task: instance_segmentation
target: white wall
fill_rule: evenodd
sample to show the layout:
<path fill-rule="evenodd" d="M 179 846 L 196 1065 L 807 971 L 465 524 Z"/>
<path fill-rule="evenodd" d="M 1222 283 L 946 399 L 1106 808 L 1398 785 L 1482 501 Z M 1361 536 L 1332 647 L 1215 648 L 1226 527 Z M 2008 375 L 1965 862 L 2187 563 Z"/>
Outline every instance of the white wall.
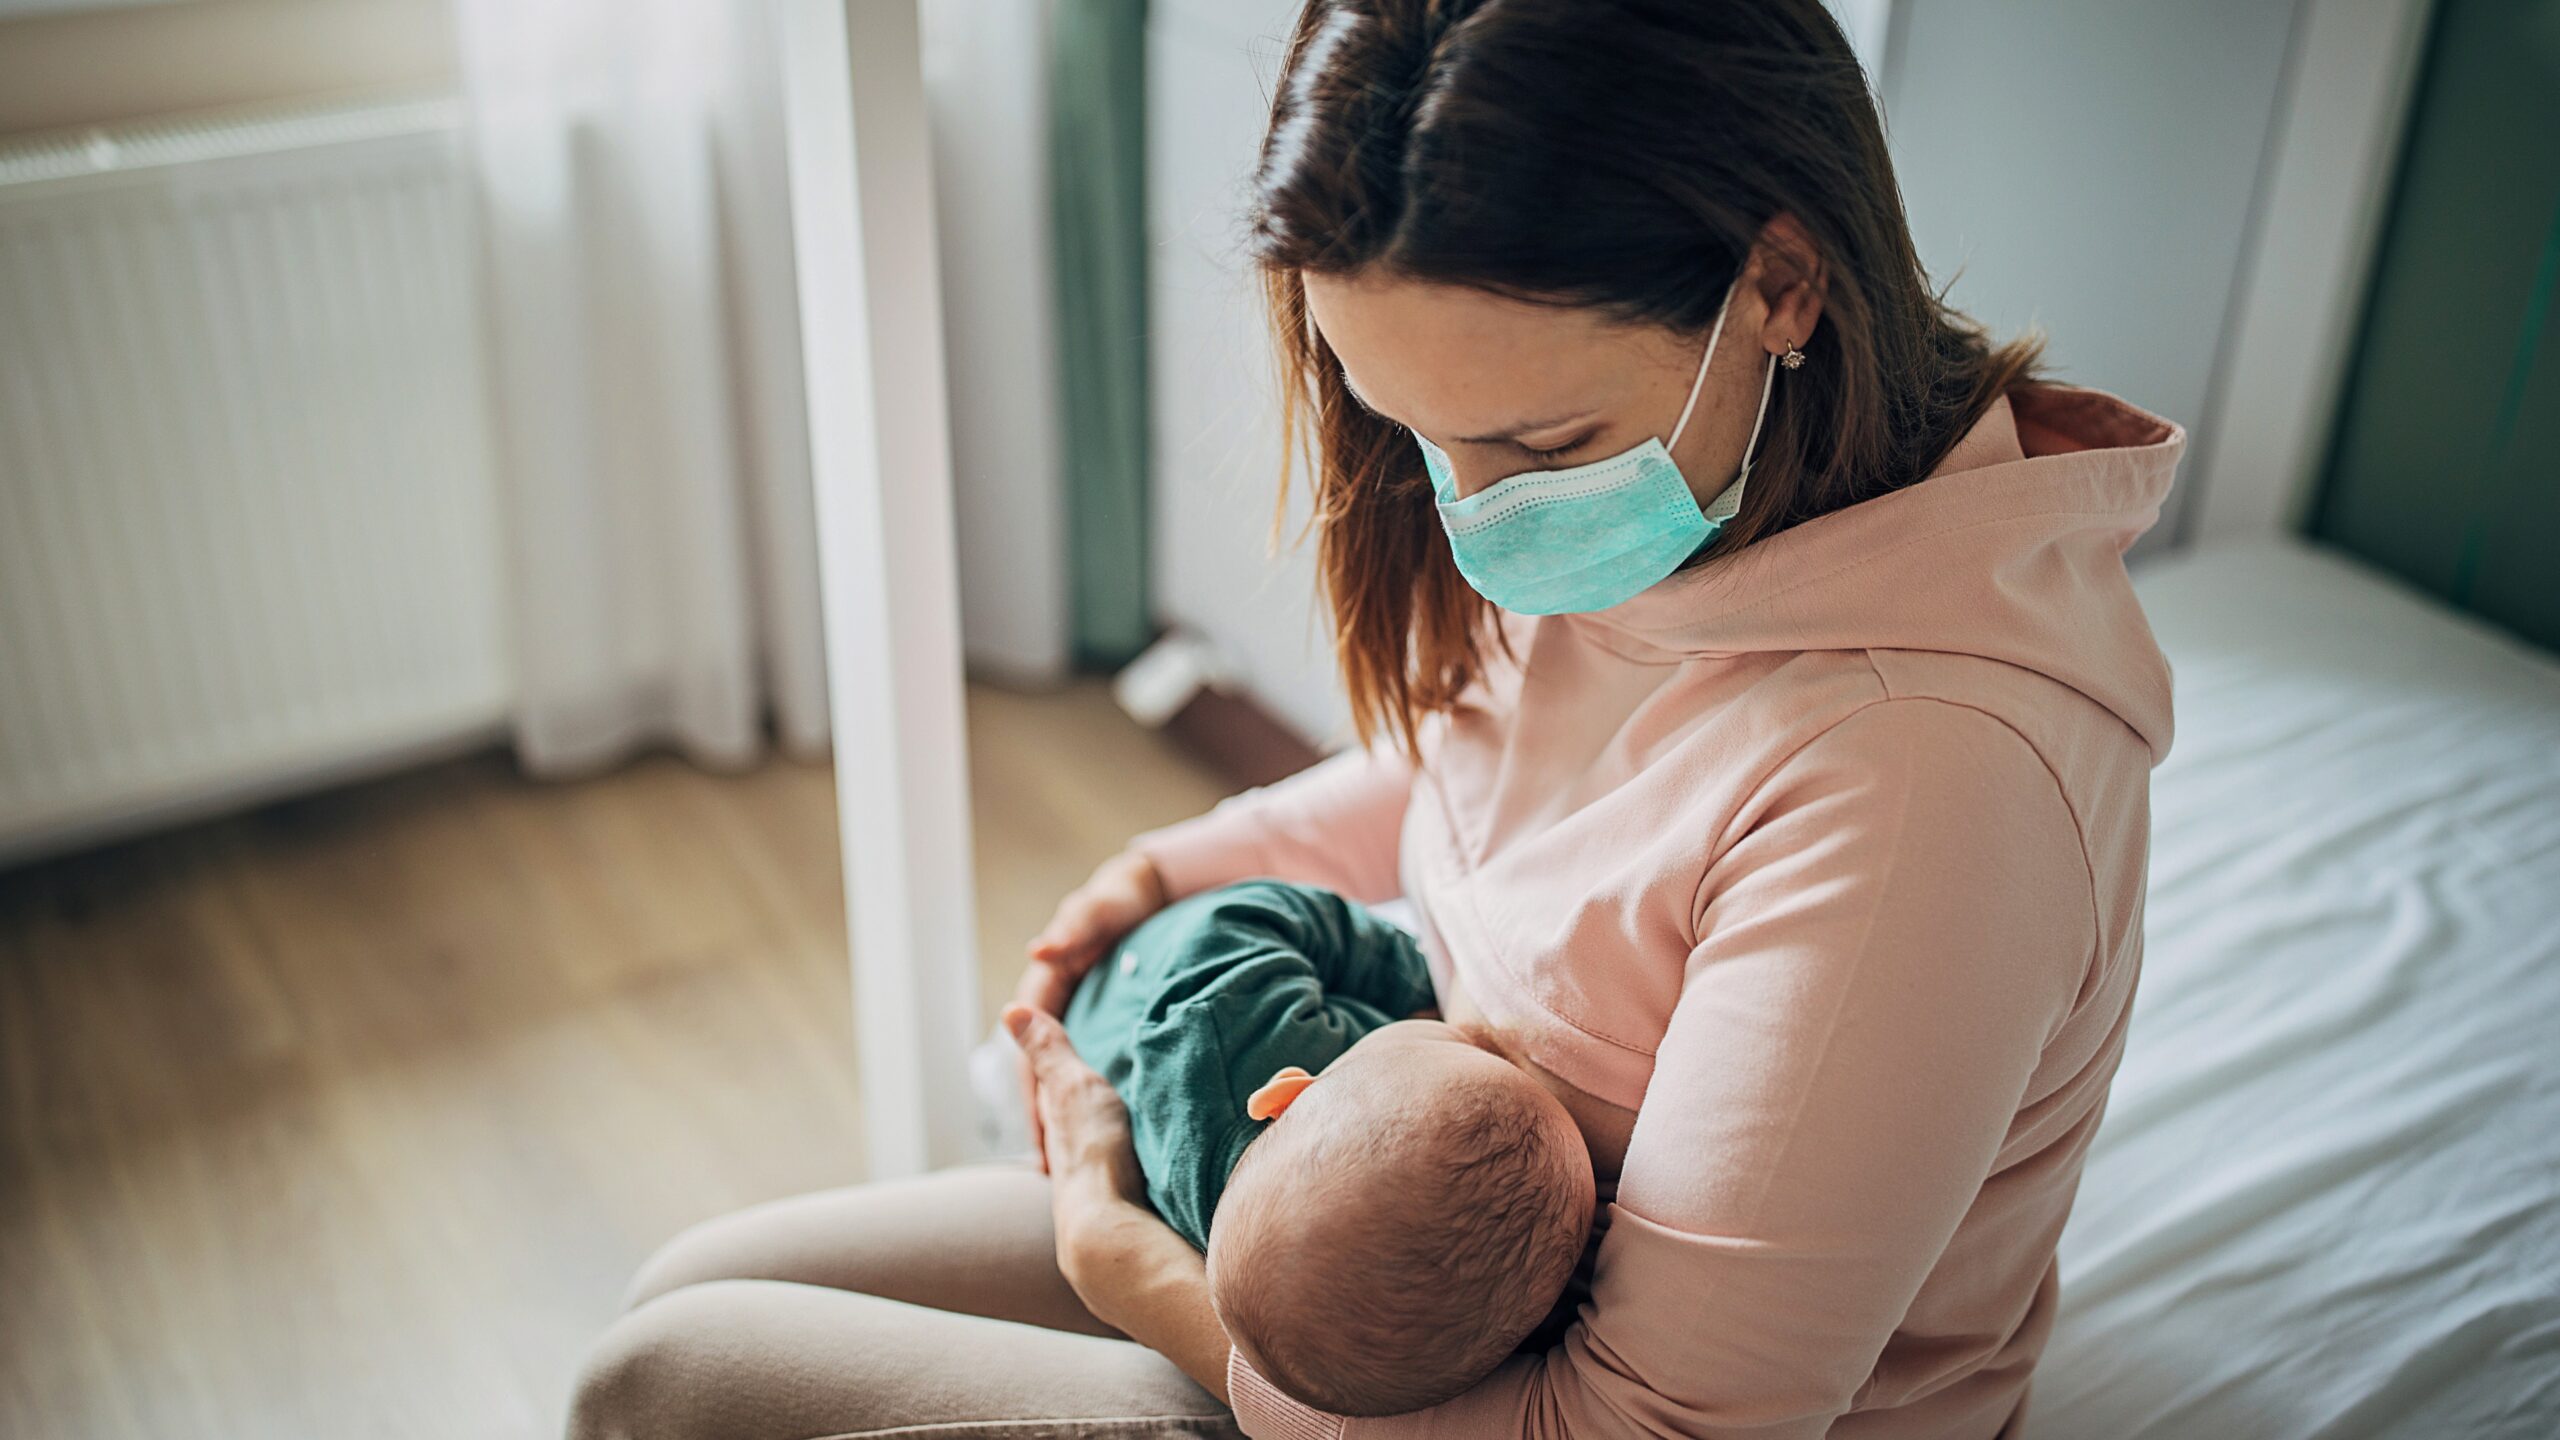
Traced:
<path fill-rule="evenodd" d="M 179 110 L 370 90 L 450 88 L 458 82 L 454 35 L 446 0 L 188 0 L 184 3 L 133 4 L 0 18 L 0 133 L 107 122 Z"/>
<path fill-rule="evenodd" d="M 1041 684 L 1064 677 L 1069 660 L 1069 614 L 1048 183 L 1048 0 L 933 0 L 923 6 L 925 79 L 931 108 L 948 369 L 964 652 L 973 673 L 1009 683 Z"/>
<path fill-rule="evenodd" d="M 2189 467 L 2182 540 L 2206 541 L 2295 530 L 2309 508 L 2353 345 L 2423 52 L 2431 0 L 2304 0 L 2244 281 L 2209 418 L 2212 442 Z"/>
<path fill-rule="evenodd" d="M 1322 742 L 1337 738 L 1345 719 L 1324 630 L 1314 614 L 1312 551 L 1303 545 L 1275 558 L 1267 554 L 1280 452 L 1267 332 L 1243 259 L 1242 209 L 1282 45 L 1297 6 L 1293 0 L 1158 0 L 1153 9 L 1149 68 L 1154 450 L 1152 497 L 1155 604 L 1160 616 L 1198 627 L 1216 642 L 1247 685 L 1305 734 Z M 1306 513 L 1301 485 L 1295 515 Z"/>
<path fill-rule="evenodd" d="M 1953 302 L 2005 334 L 2034 324 L 2048 332 L 2060 378 L 2110 390 L 2190 428 L 2194 455 L 2211 450 L 2207 405 L 2235 306 L 2252 211 L 2282 85 L 2295 0 L 2147 0 L 2141 4 L 2029 4 L 2014 0 L 1906 0 L 1896 5 L 1882 89 L 1891 144 L 1921 256 L 1940 284 L 1954 277 Z M 2194 489 L 2182 482 L 2149 545 L 2165 544 Z"/>
<path fill-rule="evenodd" d="M 1887 57 L 1895 0 L 1825 0 L 1825 4 L 1841 27 L 1852 48 L 1868 71 L 1871 79 L 1882 70 Z"/>

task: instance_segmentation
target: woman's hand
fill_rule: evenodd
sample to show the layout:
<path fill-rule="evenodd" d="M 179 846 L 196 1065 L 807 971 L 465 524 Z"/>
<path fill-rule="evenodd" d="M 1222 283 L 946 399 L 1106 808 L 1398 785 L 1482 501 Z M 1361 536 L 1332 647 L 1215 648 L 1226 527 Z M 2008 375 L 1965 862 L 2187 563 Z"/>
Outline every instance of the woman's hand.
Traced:
<path fill-rule="evenodd" d="M 1022 1050 L 1032 1078 L 1032 1113 L 1045 1168 L 1050 1175 L 1063 1251 L 1072 1225 L 1107 1211 L 1114 1202 L 1145 1208 L 1144 1178 L 1137 1159 L 1126 1107 L 1108 1082 L 1076 1054 L 1062 1024 L 1053 1016 L 1016 1003 L 1005 1010 L 1002 1020 Z"/>
<path fill-rule="evenodd" d="M 1023 1050 L 1033 1079 L 1033 1112 L 1050 1176 L 1059 1268 L 1088 1310 L 1108 1325 L 1165 1355 L 1224 1401 L 1228 1340 L 1211 1304 L 1205 1264 L 1197 1252 L 1149 1208 L 1125 1106 L 1107 1081 L 1080 1058 L 1056 1017 L 1017 1003 L 1005 1011 L 1002 1021 Z"/>
<path fill-rule="evenodd" d="M 1027 945 L 1030 961 L 1013 997 L 1013 1003 L 1050 1016 L 1061 1016 L 1080 979 L 1127 933 L 1167 904 L 1166 888 L 1154 865 L 1143 855 L 1130 850 L 1104 861 L 1083 884 L 1063 898 L 1043 930 Z M 1022 1068 L 1032 1142 L 1044 1172 L 1049 1169 L 1040 1107 L 1033 1092 L 1033 1074 L 1027 1053 Z"/>
<path fill-rule="evenodd" d="M 1164 882 L 1151 861 L 1138 852 L 1126 851 L 1105 860 L 1084 883 L 1061 900 L 1049 921 L 1027 947 L 1031 964 L 1014 1000 L 1052 1015 L 1061 1015 L 1077 981 L 1124 936 L 1169 902 Z"/>

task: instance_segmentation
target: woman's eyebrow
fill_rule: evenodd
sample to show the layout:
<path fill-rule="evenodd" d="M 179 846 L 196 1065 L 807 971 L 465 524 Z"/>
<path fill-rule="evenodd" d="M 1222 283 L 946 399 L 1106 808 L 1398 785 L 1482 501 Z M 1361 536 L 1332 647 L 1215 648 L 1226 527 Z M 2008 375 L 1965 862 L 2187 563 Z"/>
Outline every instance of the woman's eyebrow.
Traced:
<path fill-rule="evenodd" d="M 1598 412 L 1588 408 L 1555 417 L 1518 423 L 1499 432 L 1480 435 L 1456 437 L 1458 443 L 1475 444 L 1511 443 L 1523 435 L 1554 429 L 1589 417 Z M 1345 389 L 1362 408 L 1382 418 L 1393 420 L 1364 396 L 1345 370 L 1341 372 Z"/>

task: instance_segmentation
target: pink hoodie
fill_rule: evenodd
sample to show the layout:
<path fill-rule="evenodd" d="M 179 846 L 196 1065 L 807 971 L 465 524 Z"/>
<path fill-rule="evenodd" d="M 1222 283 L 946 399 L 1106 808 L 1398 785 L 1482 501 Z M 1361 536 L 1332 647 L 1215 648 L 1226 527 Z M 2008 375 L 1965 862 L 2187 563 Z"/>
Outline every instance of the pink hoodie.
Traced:
<path fill-rule="evenodd" d="M 2155 521 L 2185 439 L 2178 427 L 2096 391 L 2034 385 L 1995 406 L 1926 483 L 1811 521 L 1594 615 L 1509 620 L 1521 662 L 1486 675 L 1463 707 L 1426 725 L 1419 769 L 1381 752 L 1350 752 L 1136 841 L 1178 894 L 1261 873 L 1328 885 L 1360 899 L 1411 898 L 1443 993 L 1460 992 L 1537 1065 L 1599 1100 L 1637 1112 L 1579 1320 L 1553 1350 L 1516 1357 L 1470 1392 L 1427 1412 L 1349 1422 L 1290 1402 L 1237 1358 L 1229 1371 L 1238 1416 L 1252 1437 L 1991 1436 L 2015 1425 L 2057 1305 L 2054 1252 L 2119 1055 L 2142 948 L 2150 770 L 2171 743 L 2170 673 L 2129 586 L 2121 555 Z"/>

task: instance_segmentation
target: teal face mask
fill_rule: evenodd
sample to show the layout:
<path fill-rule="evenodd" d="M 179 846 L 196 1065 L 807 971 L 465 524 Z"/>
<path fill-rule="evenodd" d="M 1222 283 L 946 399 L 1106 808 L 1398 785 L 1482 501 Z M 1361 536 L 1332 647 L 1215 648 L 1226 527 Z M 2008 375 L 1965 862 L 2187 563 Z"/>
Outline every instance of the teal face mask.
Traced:
<path fill-rule="evenodd" d="M 1741 470 L 1730 486 L 1702 511 L 1670 453 L 1693 412 L 1725 320 L 1721 306 L 1688 398 L 1667 439 L 1650 438 L 1619 455 L 1571 468 L 1518 473 L 1463 499 L 1455 497 L 1453 470 L 1445 452 L 1416 434 L 1457 567 L 1475 590 L 1505 610 L 1528 615 L 1584 613 L 1616 606 L 1659 582 L 1715 538 L 1738 510 L 1774 379 L 1776 357 L 1772 355 Z"/>

